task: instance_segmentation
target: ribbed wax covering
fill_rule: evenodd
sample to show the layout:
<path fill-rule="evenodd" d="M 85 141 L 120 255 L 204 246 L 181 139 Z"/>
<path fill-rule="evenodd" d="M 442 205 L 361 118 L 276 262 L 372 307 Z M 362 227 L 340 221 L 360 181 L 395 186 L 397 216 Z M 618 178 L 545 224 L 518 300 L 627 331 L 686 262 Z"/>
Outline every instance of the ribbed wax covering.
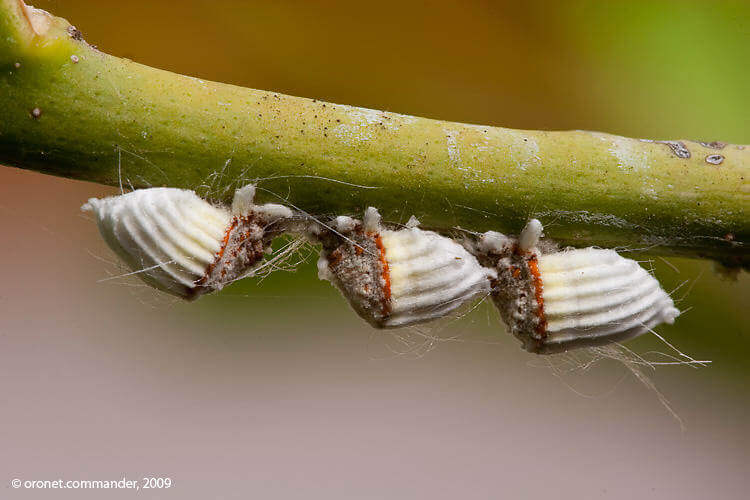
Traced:
<path fill-rule="evenodd" d="M 194 296 L 197 281 L 202 278 L 220 251 L 232 217 L 227 210 L 213 206 L 196 195 L 193 191 L 170 188 L 149 188 L 103 199 L 91 198 L 82 209 L 91 211 L 95 215 L 100 232 L 110 247 L 143 280 L 155 287 L 172 294 L 187 298 Z"/>
<path fill-rule="evenodd" d="M 395 231 L 387 230 L 380 232 L 390 275 L 391 313 L 384 326 L 390 327 L 401 326 L 426 321 L 445 316 L 467 302 L 480 296 L 488 295 L 490 291 L 490 277 L 494 272 L 481 266 L 475 257 L 454 241 L 436 233 L 415 228 L 408 228 Z"/>
<path fill-rule="evenodd" d="M 547 336 L 544 341 L 545 349 L 553 351 L 625 340 L 642 334 L 661 323 L 672 324 L 679 313 L 672 300 L 654 277 L 633 260 L 622 257 L 613 250 L 586 248 L 541 255 L 539 259 L 539 269 L 543 290 L 543 308 L 547 323 Z"/>

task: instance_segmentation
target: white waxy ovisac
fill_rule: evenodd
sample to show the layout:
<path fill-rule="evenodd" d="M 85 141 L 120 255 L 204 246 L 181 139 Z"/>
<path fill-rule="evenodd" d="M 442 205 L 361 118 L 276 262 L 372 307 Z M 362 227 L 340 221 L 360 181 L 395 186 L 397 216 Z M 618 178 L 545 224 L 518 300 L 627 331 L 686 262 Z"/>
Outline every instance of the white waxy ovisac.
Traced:
<path fill-rule="evenodd" d="M 473 256 L 455 241 L 433 232 L 412 227 L 398 230 L 385 230 L 380 233 L 389 270 L 391 295 L 390 316 L 385 322 L 385 326 L 394 327 L 426 321 L 446 316 L 469 301 L 481 296 L 487 296 L 490 291 L 490 277 L 495 273 L 482 267 Z"/>
<path fill-rule="evenodd" d="M 657 325 L 663 323 L 672 324 L 680 313 L 670 296 L 663 290 L 657 280 L 636 262 L 622 257 L 612 250 L 585 248 L 539 256 L 539 270 L 543 286 L 544 314 L 547 322 L 545 343 L 551 348 L 573 342 L 583 344 L 626 340 L 645 333 Z"/>
<path fill-rule="evenodd" d="M 220 250 L 232 217 L 228 210 L 214 206 L 197 196 L 193 191 L 171 188 L 152 188 L 139 190 L 122 195 L 102 199 L 92 198 L 81 208 L 93 213 L 102 236 L 115 253 L 142 279 L 156 288 L 183 297 L 191 296 L 198 282 L 202 278 Z"/>

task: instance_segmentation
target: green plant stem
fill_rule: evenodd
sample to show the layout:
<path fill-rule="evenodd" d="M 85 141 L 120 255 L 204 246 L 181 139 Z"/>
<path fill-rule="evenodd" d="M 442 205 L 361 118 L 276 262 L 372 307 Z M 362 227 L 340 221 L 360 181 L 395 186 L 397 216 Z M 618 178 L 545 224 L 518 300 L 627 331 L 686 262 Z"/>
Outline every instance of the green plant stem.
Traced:
<path fill-rule="evenodd" d="M 19 0 L 0 0 L 0 163 L 61 176 L 107 184 L 139 187 L 161 185 L 190 188 L 218 200 L 228 200 L 236 186 L 258 179 L 260 198 L 286 202 L 314 214 L 358 213 L 369 204 L 379 208 L 387 220 L 404 222 L 413 213 L 427 226 L 444 229 L 460 226 L 475 231 L 491 229 L 516 234 L 530 216 L 536 216 L 546 224 L 546 234 L 567 245 L 648 248 L 654 253 L 712 257 L 726 263 L 748 265 L 750 147 L 686 141 L 672 143 L 645 141 L 586 131 L 525 131 L 447 122 L 364 109 L 216 83 L 170 73 L 105 54 L 86 44 L 67 21 L 27 7 Z"/>

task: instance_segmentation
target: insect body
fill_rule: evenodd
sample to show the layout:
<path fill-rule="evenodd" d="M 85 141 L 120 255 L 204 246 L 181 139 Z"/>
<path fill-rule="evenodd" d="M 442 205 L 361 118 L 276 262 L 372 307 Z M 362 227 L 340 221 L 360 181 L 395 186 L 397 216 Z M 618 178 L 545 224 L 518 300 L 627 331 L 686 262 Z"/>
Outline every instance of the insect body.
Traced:
<path fill-rule="evenodd" d="M 483 268 L 466 249 L 451 239 L 433 232 L 419 229 L 414 220 L 405 228 L 393 230 L 382 227 L 378 211 L 371 207 L 366 212 L 363 223 L 347 218 L 337 218 L 337 232 L 325 232 L 317 237 L 323 242 L 323 250 L 318 265 L 320 276 L 334 283 L 343 293 L 357 313 L 375 327 L 388 328 L 410 325 L 446 316 L 468 302 L 480 296 L 486 296 L 490 290 L 490 279 L 495 276 L 494 270 Z"/>
<path fill-rule="evenodd" d="M 484 233 L 477 245 L 477 251 L 483 263 L 494 267 L 498 273 L 493 292 L 493 299 L 511 333 L 521 340 L 526 350 L 544 354 L 623 341 L 642 334 L 662 323 L 672 324 L 680 312 L 655 278 L 634 261 L 620 256 L 613 250 L 591 248 L 544 252 L 540 249 L 541 223 L 532 219 L 516 241 L 494 232 Z"/>
<path fill-rule="evenodd" d="M 226 284 L 247 274 L 261 261 L 274 236 L 281 231 L 280 221 L 292 215 L 288 208 L 273 204 L 258 206 L 252 204 L 254 189 L 250 186 L 236 191 L 232 210 L 215 206 L 198 197 L 193 191 L 171 188 L 154 188 L 137 190 L 123 195 L 100 199 L 92 198 L 81 209 L 94 213 L 100 231 L 108 245 L 136 274 L 149 284 L 163 291 L 187 299 L 192 299 L 209 292 L 220 289 Z"/>

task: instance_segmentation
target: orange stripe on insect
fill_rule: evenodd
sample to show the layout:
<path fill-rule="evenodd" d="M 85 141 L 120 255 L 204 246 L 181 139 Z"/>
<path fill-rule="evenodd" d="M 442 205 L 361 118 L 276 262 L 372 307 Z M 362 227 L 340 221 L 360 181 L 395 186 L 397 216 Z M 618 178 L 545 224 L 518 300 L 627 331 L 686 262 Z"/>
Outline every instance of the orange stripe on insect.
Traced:
<path fill-rule="evenodd" d="M 391 308 L 391 282 L 389 266 L 386 256 L 386 250 L 381 237 L 378 233 L 375 237 L 375 243 L 379 251 L 379 258 L 382 268 L 382 278 L 384 282 L 383 289 L 384 300 L 383 301 L 383 315 L 389 315 Z"/>
<path fill-rule="evenodd" d="M 536 328 L 537 333 L 544 338 L 546 336 L 547 322 L 544 311 L 543 284 L 542 278 L 539 270 L 537 257 L 534 253 L 529 259 L 528 262 L 529 269 L 532 276 L 535 294 L 535 297 L 538 308 L 536 314 L 539 322 Z"/>

